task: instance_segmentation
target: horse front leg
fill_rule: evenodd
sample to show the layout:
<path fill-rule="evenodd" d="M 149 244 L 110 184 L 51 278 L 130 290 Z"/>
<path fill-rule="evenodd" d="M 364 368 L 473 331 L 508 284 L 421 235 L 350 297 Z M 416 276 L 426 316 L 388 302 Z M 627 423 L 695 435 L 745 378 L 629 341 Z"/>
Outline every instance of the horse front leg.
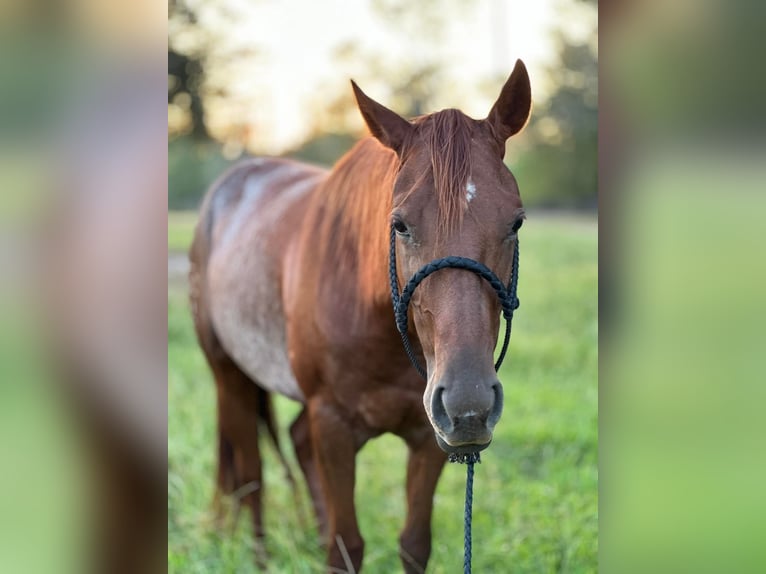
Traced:
<path fill-rule="evenodd" d="M 314 456 L 319 473 L 327 513 L 328 539 L 328 569 L 333 572 L 358 572 L 362 564 L 364 549 L 364 542 L 358 527 L 354 501 L 355 475 L 355 457 L 361 445 L 352 425 L 345 417 L 344 413 L 330 400 L 318 395 L 308 402 L 309 423 Z"/>
<path fill-rule="evenodd" d="M 411 574 L 424 572 L 431 553 L 431 523 L 434 493 L 447 456 L 438 446 L 429 427 L 426 433 L 419 433 L 418 439 L 408 439 L 409 453 L 406 484 L 408 509 L 405 526 L 400 535 L 400 555 L 405 573 Z"/>

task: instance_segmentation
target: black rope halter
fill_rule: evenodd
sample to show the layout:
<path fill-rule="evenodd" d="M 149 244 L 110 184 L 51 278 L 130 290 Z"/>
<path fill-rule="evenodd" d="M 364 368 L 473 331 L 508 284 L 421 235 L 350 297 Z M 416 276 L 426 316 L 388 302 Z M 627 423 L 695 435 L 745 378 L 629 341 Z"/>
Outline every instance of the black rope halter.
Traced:
<path fill-rule="evenodd" d="M 506 355 L 510 339 L 513 313 L 520 306 L 517 294 L 519 255 L 518 236 L 514 242 L 511 277 L 507 288 L 501 280 L 488 268 L 483 264 L 470 258 L 451 256 L 436 259 L 424 265 L 410 278 L 400 294 L 399 289 L 396 262 L 396 232 L 392 224 L 390 236 L 389 274 L 393 307 L 397 329 L 400 334 L 404 348 L 413 366 L 423 378 L 427 380 L 427 373 L 419 363 L 411 346 L 408 334 L 408 308 L 415 290 L 425 278 L 437 271 L 448 268 L 461 269 L 473 272 L 491 285 L 498 297 L 506 323 L 504 339 L 500 354 L 494 365 L 496 372 L 500 367 Z M 464 454 L 450 454 L 449 461 L 467 464 L 467 473 L 464 532 L 464 574 L 470 574 L 472 549 L 471 538 L 471 528 L 473 489 L 474 463 L 480 462 L 479 452 Z"/>

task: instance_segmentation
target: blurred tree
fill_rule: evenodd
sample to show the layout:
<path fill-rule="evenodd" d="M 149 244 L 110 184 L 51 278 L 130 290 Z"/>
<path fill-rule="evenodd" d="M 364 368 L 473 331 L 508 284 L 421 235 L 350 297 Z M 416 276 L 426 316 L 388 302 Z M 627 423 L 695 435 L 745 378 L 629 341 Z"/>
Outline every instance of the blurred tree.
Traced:
<path fill-rule="evenodd" d="M 353 74 L 355 79 L 366 92 L 372 94 L 388 107 L 394 109 L 405 117 L 415 117 L 431 111 L 435 108 L 433 100 L 444 92 L 441 86 L 444 80 L 445 67 L 435 62 L 412 62 L 405 64 L 388 60 L 384 54 L 363 48 L 354 42 L 348 42 L 335 49 L 335 59 L 343 65 L 350 68 L 363 62 L 364 68 Z M 362 124 L 350 84 L 344 82 L 335 92 L 330 101 L 317 110 L 314 116 L 313 132 L 319 134 L 329 131 L 336 132 L 358 132 Z"/>
<path fill-rule="evenodd" d="M 319 133 L 308 139 L 297 148 L 285 153 L 286 156 L 302 161 L 328 167 L 333 165 L 337 160 L 341 156 L 352 147 L 358 138 L 352 134 L 346 133 Z"/>
<path fill-rule="evenodd" d="M 169 127 L 177 135 L 188 133 L 196 140 L 208 139 L 209 135 L 205 121 L 205 112 L 202 99 L 202 89 L 204 81 L 204 52 L 197 47 L 188 47 L 184 50 L 175 47 L 175 36 L 171 25 L 168 44 L 168 106 L 175 106 L 176 113 L 187 116 L 176 118 L 175 125 Z M 197 14 L 182 0 L 169 0 L 169 19 L 175 23 L 175 31 L 180 27 L 188 29 L 198 28 Z"/>
<path fill-rule="evenodd" d="M 200 58 L 187 56 L 176 51 L 168 46 L 168 104 L 177 106 L 182 110 L 188 110 L 189 116 L 185 122 L 179 118 L 180 127 L 176 128 L 179 132 L 188 131 L 193 138 L 199 140 L 208 139 L 209 135 L 205 122 L 205 115 L 201 92 L 204 75 L 202 62 Z M 191 124 L 188 128 L 185 124 Z"/>
<path fill-rule="evenodd" d="M 168 81 L 169 125 L 172 135 L 190 134 L 197 139 L 215 138 L 223 142 L 238 145 L 240 154 L 246 142 L 240 140 L 252 129 L 250 110 L 257 106 L 257 96 L 249 92 L 241 93 L 234 80 L 252 71 L 258 51 L 251 38 L 230 33 L 252 6 L 224 1 L 193 2 L 189 0 L 169 0 L 168 49 Z M 230 112 L 224 116 L 218 113 L 215 125 L 208 124 L 206 111 L 216 106 Z M 173 122 L 180 126 L 176 133 L 172 134 Z"/>
<path fill-rule="evenodd" d="M 404 50 L 406 58 L 387 65 L 377 61 L 370 72 L 374 79 L 385 78 L 389 83 L 392 100 L 391 104 L 404 115 L 411 117 L 431 112 L 441 106 L 439 100 L 450 92 L 450 72 L 449 49 L 444 48 L 454 39 L 448 35 L 450 24 L 471 13 L 476 8 L 476 0 L 422 0 L 415 2 L 408 0 L 371 0 L 372 12 L 385 24 Z M 460 105 L 449 96 L 450 106 Z M 378 72 L 384 72 L 386 76 L 380 76 Z"/>
<path fill-rule="evenodd" d="M 168 47 L 168 118 L 169 140 L 168 148 L 169 174 L 168 204 L 171 209 L 186 209 L 195 207 L 207 187 L 225 168 L 230 162 L 242 154 L 251 125 L 251 118 L 246 112 L 249 107 L 256 105 L 252 94 L 239 94 L 231 87 L 232 81 L 245 68 L 252 66 L 252 58 L 256 51 L 251 40 L 229 34 L 243 10 L 251 9 L 247 4 L 237 5 L 222 1 L 195 2 L 191 0 L 169 0 Z M 229 115 L 211 126 L 207 110 L 225 100 Z"/>
<path fill-rule="evenodd" d="M 548 70 L 554 91 L 546 101 L 535 107 L 526 138 L 529 146 L 520 156 L 518 169 L 524 182 L 523 190 L 526 203 L 554 207 L 595 207 L 597 200 L 598 75 L 597 50 L 597 28 L 583 39 L 574 40 L 561 30 L 555 31 L 555 38 L 559 47 L 557 61 Z M 593 0 L 580 0 L 581 5 L 588 5 L 594 9 L 597 3 Z"/>
<path fill-rule="evenodd" d="M 451 97 L 454 91 L 450 89 L 449 61 L 444 49 L 448 21 L 468 12 L 475 4 L 475 0 L 424 0 L 417 2 L 406 0 L 371 0 L 370 6 L 373 16 L 382 23 L 397 43 L 396 48 L 406 53 L 407 57 L 393 57 L 391 51 L 366 47 L 354 40 L 341 42 L 334 48 L 334 58 L 340 68 L 356 80 L 364 90 L 405 117 L 415 117 L 439 108 L 439 100 L 450 94 L 450 105 L 459 105 Z M 327 96 L 308 103 L 313 106 L 311 134 L 303 144 L 288 155 L 316 163 L 330 165 L 349 149 L 356 138 L 347 134 L 359 134 L 363 126 L 350 85 L 344 82 L 323 86 Z"/>

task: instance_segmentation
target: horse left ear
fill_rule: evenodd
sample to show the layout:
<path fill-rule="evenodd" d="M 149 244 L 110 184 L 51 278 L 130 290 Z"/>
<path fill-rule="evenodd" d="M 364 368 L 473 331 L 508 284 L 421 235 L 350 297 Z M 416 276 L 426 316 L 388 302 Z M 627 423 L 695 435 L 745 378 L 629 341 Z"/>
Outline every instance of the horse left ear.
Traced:
<path fill-rule="evenodd" d="M 485 121 L 490 126 L 504 153 L 506 140 L 521 130 L 526 124 L 530 116 L 531 106 L 531 89 L 529 77 L 524 63 L 519 59 L 504 86 L 498 98 Z"/>
<path fill-rule="evenodd" d="M 400 154 L 408 136 L 413 127 L 411 123 L 394 112 L 368 97 L 352 79 L 351 81 L 358 106 L 367 125 L 371 132 L 382 144 Z"/>

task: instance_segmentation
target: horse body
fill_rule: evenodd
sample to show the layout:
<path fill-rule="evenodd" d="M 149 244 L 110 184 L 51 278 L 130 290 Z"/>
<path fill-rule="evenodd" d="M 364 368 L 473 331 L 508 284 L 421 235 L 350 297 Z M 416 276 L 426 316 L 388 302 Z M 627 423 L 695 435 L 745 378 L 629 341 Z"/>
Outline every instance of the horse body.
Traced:
<path fill-rule="evenodd" d="M 217 186 L 201 216 L 210 232 L 210 248 L 207 277 L 212 323 L 223 348 L 240 367 L 264 389 L 302 401 L 304 397 L 290 367 L 286 343 L 286 322 L 282 297 L 282 279 L 285 273 L 285 254 L 295 237 L 285 231 L 300 225 L 307 198 L 325 176 L 322 171 L 293 162 L 255 159 L 246 161 L 232 169 Z"/>
<path fill-rule="evenodd" d="M 258 408 L 241 381 L 304 403 L 306 407 L 290 432 L 311 492 L 321 531 L 328 537 L 330 524 L 353 511 L 338 508 L 354 501 L 346 480 L 328 481 L 328 492 L 337 493 L 337 504 L 325 505 L 321 481 L 314 457 L 329 445 L 324 457 L 343 459 L 343 467 L 369 438 L 392 431 L 417 447 L 426 442 L 440 469 L 445 457 L 433 442 L 431 428 L 422 406 L 423 382 L 412 369 L 402 349 L 391 311 L 384 266 L 374 275 L 379 287 L 371 300 L 359 299 L 359 262 L 348 245 L 339 245 L 330 230 L 334 214 L 326 214 L 328 185 L 334 185 L 333 175 L 312 166 L 278 159 L 253 159 L 237 164 L 213 185 L 203 205 L 192 255 L 192 299 L 197 329 L 210 361 L 238 374 L 217 376 L 219 403 L 238 401 L 236 408 L 219 410 L 219 431 L 224 441 L 232 445 L 233 459 L 246 456 L 252 461 L 256 454 L 251 442 L 257 440 Z M 353 203 L 352 193 L 380 193 L 387 211 L 384 176 L 392 164 L 392 153 L 370 138 L 358 146 L 355 153 L 368 156 L 385 171 L 362 170 L 361 188 L 341 187 L 328 191 L 341 208 Z M 260 483 L 261 469 L 235 468 L 235 484 L 223 490 L 235 490 L 254 480 Z M 361 563 L 362 539 L 346 535 L 345 550 Z M 233 422 L 249 425 L 249 437 L 220 428 Z M 307 425 L 310 410 L 318 440 L 313 439 Z M 260 500 L 252 502 L 254 513 L 260 513 Z M 321 223 L 326 227 L 324 240 L 319 239 Z M 263 531 L 258 517 L 256 533 Z"/>
<path fill-rule="evenodd" d="M 256 536 L 263 536 L 261 516 L 262 483 L 256 424 L 261 421 L 276 440 L 268 393 L 279 393 L 305 404 L 290 431 L 297 458 L 308 484 L 319 526 L 328 546 L 328 565 L 333 568 L 361 568 L 364 546 L 354 507 L 355 456 L 367 440 L 385 432 L 396 433 L 408 444 L 407 517 L 399 542 L 405 572 L 423 572 L 430 555 L 433 494 L 447 456 L 434 439 L 435 431 L 445 448 L 488 444 L 503 402 L 492 364 L 492 352 L 497 339 L 499 308 L 495 295 L 472 274 L 449 269 L 426 281 L 413 298 L 410 325 L 415 350 L 429 369 L 425 383 L 410 364 L 395 326 L 389 290 L 388 258 L 392 221 L 395 230 L 399 281 L 437 254 L 453 253 L 481 260 L 506 275 L 510 269 L 508 246 L 514 240 L 520 206 L 515 180 L 501 161 L 505 139 L 522 128 L 529 114 L 529 84 L 523 64 L 518 64 L 487 120 L 473 120 L 453 109 L 408 122 L 354 89 L 363 115 L 374 136 L 359 143 L 329 172 L 287 160 L 249 160 L 236 166 L 212 186 L 204 202 L 191 253 L 190 294 L 198 337 L 215 377 L 218 391 L 219 457 L 218 486 L 225 492 L 239 494 L 252 511 Z M 474 301 L 469 310 L 453 303 L 457 297 Z"/>

